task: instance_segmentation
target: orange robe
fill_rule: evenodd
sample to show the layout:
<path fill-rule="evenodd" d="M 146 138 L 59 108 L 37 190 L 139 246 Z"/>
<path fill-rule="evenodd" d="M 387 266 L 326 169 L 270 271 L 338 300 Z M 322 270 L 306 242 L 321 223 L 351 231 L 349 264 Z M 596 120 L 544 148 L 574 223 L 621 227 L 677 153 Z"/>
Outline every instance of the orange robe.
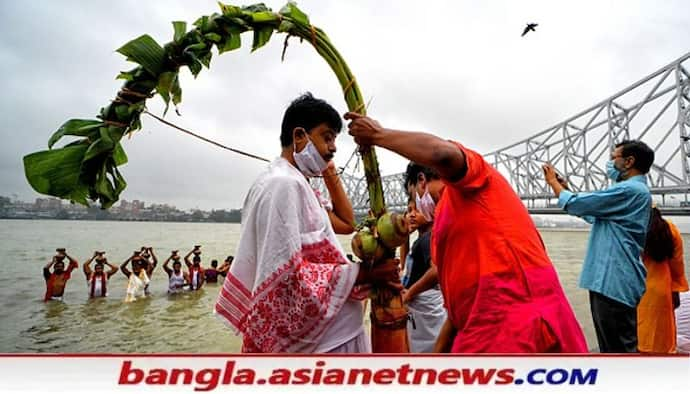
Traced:
<path fill-rule="evenodd" d="M 436 209 L 432 238 L 432 260 L 437 266 L 441 288 L 450 321 L 457 330 L 451 353 L 543 353 L 548 352 L 587 353 L 585 338 L 559 282 L 558 276 L 548 256 L 541 238 L 524 205 L 505 178 L 476 152 L 458 145 L 465 155 L 467 166 L 466 175 L 457 183 L 447 183 Z"/>
<path fill-rule="evenodd" d="M 668 221 L 674 239 L 675 251 L 672 258 L 661 262 L 654 261 L 645 255 L 643 259 L 647 271 L 646 284 L 646 290 L 638 306 L 638 348 L 640 352 L 661 353 L 676 353 L 676 325 L 672 300 L 672 292 L 681 292 L 688 291 L 688 283 L 684 272 L 682 236 L 676 226 Z"/>

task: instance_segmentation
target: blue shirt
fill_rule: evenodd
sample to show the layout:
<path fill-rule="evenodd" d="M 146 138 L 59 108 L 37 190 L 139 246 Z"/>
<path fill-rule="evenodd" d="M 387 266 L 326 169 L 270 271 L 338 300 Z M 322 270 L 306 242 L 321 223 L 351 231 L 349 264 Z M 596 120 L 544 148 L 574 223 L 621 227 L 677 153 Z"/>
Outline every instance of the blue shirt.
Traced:
<path fill-rule="evenodd" d="M 590 233 L 588 248 L 580 278 L 580 287 L 599 293 L 607 297 L 632 307 L 636 307 L 645 289 L 646 270 L 640 257 L 645 242 L 651 208 L 651 195 L 644 175 L 638 175 L 617 183 L 604 190 L 588 193 L 575 193 L 565 190 L 559 194 L 558 205 L 569 214 L 581 217 L 593 225 Z"/>

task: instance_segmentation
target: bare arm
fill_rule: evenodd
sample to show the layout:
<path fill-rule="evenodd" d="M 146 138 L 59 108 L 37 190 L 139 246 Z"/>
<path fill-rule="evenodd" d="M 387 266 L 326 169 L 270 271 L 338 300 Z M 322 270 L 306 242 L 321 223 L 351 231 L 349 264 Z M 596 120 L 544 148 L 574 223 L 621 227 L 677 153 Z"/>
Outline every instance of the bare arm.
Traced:
<path fill-rule="evenodd" d="M 156 256 L 152 247 L 150 247 L 149 250 L 152 260 L 153 266 L 154 268 L 157 265 L 158 261 Z"/>
<path fill-rule="evenodd" d="M 346 235 L 351 234 L 354 230 L 354 226 L 344 221 L 333 212 L 329 211 L 328 213 L 329 219 L 331 223 L 336 234 Z"/>
<path fill-rule="evenodd" d="M 173 256 L 171 254 L 165 261 L 163 265 L 163 266 L 164 271 L 169 275 L 167 276 L 171 276 L 173 271 L 169 267 L 168 265 Z"/>
<path fill-rule="evenodd" d="M 344 189 L 342 182 L 338 174 L 334 163 L 331 161 L 322 175 L 333 205 L 333 211 L 329 213 L 329 217 L 337 234 L 350 234 L 354 231 L 355 223 L 353 208 Z"/>
<path fill-rule="evenodd" d="M 189 259 L 189 258 L 195 250 L 196 249 L 192 249 L 184 258 L 185 263 L 188 268 L 192 265 L 192 264 Z"/>
<path fill-rule="evenodd" d="M 360 114 L 350 112 L 345 115 L 345 119 L 352 120 L 349 125 L 350 133 L 359 145 L 368 146 L 379 146 L 396 153 L 408 159 L 424 166 L 430 167 L 437 171 L 442 178 L 452 181 L 457 181 L 463 178 L 467 170 L 465 155 L 456 145 L 451 142 L 427 133 L 402 131 L 384 128 L 376 121 Z"/>
<path fill-rule="evenodd" d="M 447 318 L 439 333 L 438 337 L 433 350 L 433 353 L 448 353 L 451 351 L 453 342 L 455 337 L 456 331 L 449 319 Z"/>
<path fill-rule="evenodd" d="M 97 253 L 98 252 L 94 252 L 94 255 L 84 262 L 83 271 L 87 279 L 89 278 L 92 272 L 90 265 L 93 259 L 96 257 Z"/>
<path fill-rule="evenodd" d="M 49 269 L 55 264 L 56 260 L 56 259 L 57 258 L 53 257 L 50 262 L 46 265 L 45 264 L 44 269 Z"/>
<path fill-rule="evenodd" d="M 435 265 L 431 265 L 431 266 L 418 281 L 413 284 L 405 293 L 403 297 L 403 302 L 406 303 L 410 301 L 415 297 L 423 292 L 432 288 L 438 284 L 438 274 L 437 269 Z"/>
<path fill-rule="evenodd" d="M 50 268 L 54 265 L 56 261 L 55 257 L 53 257 L 50 263 L 43 267 L 43 275 L 45 280 L 47 281 L 50 277 L 51 273 L 50 272 Z"/>
<path fill-rule="evenodd" d="M 156 266 L 156 264 L 152 262 L 147 260 L 147 263 L 146 272 L 149 277 L 151 277 L 154 270 Z"/>
<path fill-rule="evenodd" d="M 129 258 L 126 261 L 120 265 L 120 269 L 123 274 L 128 278 L 130 277 L 131 273 L 127 268 L 127 264 L 131 261 L 133 256 Z"/>
<path fill-rule="evenodd" d="M 107 274 L 109 280 L 118 270 L 118 267 L 114 266 L 108 262 L 106 261 L 103 263 L 109 267 L 110 267 L 110 271 Z"/>
<path fill-rule="evenodd" d="M 66 254 L 65 253 L 65 257 L 69 260 L 69 264 L 66 270 L 67 273 L 71 273 L 75 268 L 78 268 L 78 261 L 70 256 Z"/>

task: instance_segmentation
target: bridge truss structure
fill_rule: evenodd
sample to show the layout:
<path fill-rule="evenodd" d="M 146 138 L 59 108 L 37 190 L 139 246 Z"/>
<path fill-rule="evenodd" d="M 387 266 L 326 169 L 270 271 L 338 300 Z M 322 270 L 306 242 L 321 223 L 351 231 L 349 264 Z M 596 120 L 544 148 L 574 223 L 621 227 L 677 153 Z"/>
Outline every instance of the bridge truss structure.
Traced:
<path fill-rule="evenodd" d="M 363 175 L 358 176 L 346 173 L 342 173 L 340 177 L 345 190 L 351 201 L 356 216 L 360 217 L 368 215 L 369 210 L 369 199 L 366 180 Z M 382 176 L 383 193 L 388 210 L 402 212 L 406 210 L 408 198 L 408 193 L 404 186 L 404 173 Z M 322 180 L 318 178 L 314 178 L 311 185 L 325 195 L 328 193 Z"/>
<path fill-rule="evenodd" d="M 545 163 L 551 163 L 568 182 L 574 192 L 599 190 L 609 186 L 605 164 L 616 144 L 624 140 L 636 139 L 644 141 L 655 151 L 655 162 L 648 176 L 648 183 L 657 205 L 667 214 L 690 215 L 690 204 L 688 197 L 690 184 L 690 52 L 673 62 L 593 106 L 547 129 L 518 142 L 484 155 L 485 159 L 490 163 L 507 179 L 532 213 L 563 213 L 557 206 L 551 190 L 545 183 L 541 167 Z M 404 173 L 382 177 L 385 198 L 388 208 L 395 210 L 405 210 L 408 197 L 404 185 Z M 365 179 L 361 176 L 342 174 L 341 178 L 357 214 L 362 215 L 368 211 L 368 195 Z M 325 191 L 323 184 L 317 181 L 315 186 Z"/>

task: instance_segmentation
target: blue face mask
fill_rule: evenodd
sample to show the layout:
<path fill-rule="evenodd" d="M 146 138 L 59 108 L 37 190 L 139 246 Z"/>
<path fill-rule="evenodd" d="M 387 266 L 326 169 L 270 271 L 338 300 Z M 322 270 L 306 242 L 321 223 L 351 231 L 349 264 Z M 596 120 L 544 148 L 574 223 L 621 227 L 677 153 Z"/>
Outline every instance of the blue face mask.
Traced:
<path fill-rule="evenodd" d="M 609 179 L 615 182 L 617 182 L 619 179 L 621 175 L 621 171 L 618 170 L 615 166 L 615 164 L 613 160 L 609 160 L 606 164 L 606 172 Z"/>

